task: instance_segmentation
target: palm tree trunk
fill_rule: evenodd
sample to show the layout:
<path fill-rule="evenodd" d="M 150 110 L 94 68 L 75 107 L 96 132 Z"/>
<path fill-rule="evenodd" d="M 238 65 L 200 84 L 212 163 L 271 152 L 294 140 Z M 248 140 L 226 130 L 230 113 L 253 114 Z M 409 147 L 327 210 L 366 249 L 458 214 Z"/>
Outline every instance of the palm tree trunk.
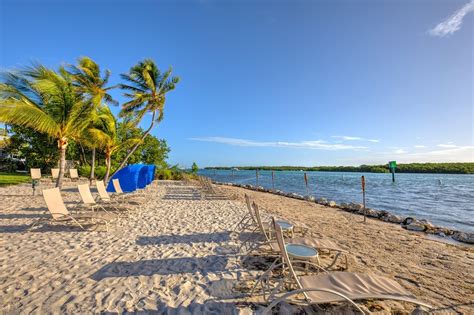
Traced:
<path fill-rule="evenodd" d="M 107 186 L 111 167 L 111 158 L 110 156 L 106 156 L 105 162 L 106 164 L 106 172 L 104 178 L 104 182 Z"/>
<path fill-rule="evenodd" d="M 79 143 L 80 149 L 81 149 L 80 158 L 82 163 L 84 164 L 88 164 L 87 160 L 85 156 L 85 152 L 83 147 L 82 144 Z"/>
<path fill-rule="evenodd" d="M 61 189 L 65 171 L 66 161 L 67 138 L 62 138 L 58 140 L 58 145 L 60 153 L 60 159 L 59 172 L 57 180 L 56 185 L 59 189 Z"/>
<path fill-rule="evenodd" d="M 155 122 L 155 117 L 156 113 L 154 110 L 150 127 L 146 130 L 141 138 L 141 141 L 137 143 L 127 155 L 120 165 L 117 169 L 111 176 L 112 177 L 121 169 L 124 167 L 128 160 L 131 156 L 142 143 L 143 141 L 146 137 L 151 131 L 153 127 Z"/>
<path fill-rule="evenodd" d="M 90 185 L 92 185 L 92 181 L 94 180 L 95 174 L 95 163 L 96 157 L 95 159 L 96 151 L 96 147 L 92 148 L 91 166 L 90 177 Z"/>

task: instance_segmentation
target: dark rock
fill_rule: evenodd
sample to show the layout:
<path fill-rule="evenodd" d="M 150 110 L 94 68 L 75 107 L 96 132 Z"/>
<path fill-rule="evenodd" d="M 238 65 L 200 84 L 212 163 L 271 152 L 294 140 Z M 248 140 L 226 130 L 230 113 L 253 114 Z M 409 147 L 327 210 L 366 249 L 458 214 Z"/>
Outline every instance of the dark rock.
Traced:
<path fill-rule="evenodd" d="M 348 208 L 349 210 L 354 212 L 362 210 L 364 208 L 362 204 L 350 203 Z"/>
<path fill-rule="evenodd" d="M 384 221 L 387 222 L 395 223 L 399 224 L 403 222 L 403 221 L 402 217 L 389 213 L 388 213 L 384 215 L 380 218 Z"/>
<path fill-rule="evenodd" d="M 428 221 L 424 220 L 417 220 L 416 218 L 408 217 L 402 222 L 402 227 L 408 230 L 415 231 L 420 231 L 418 232 L 426 231 L 428 227 L 433 226 Z"/>
<path fill-rule="evenodd" d="M 458 232 L 453 235 L 453 239 L 457 240 L 457 241 L 470 244 L 474 244 L 474 233 L 473 233 Z"/>

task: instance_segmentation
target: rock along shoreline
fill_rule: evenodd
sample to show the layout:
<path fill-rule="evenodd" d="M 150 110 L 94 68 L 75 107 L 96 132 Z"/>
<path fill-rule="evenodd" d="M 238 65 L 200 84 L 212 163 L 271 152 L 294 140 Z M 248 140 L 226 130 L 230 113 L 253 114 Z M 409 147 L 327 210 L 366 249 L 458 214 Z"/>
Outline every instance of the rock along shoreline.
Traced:
<path fill-rule="evenodd" d="M 286 192 L 279 190 L 268 189 L 261 186 L 256 186 L 245 184 L 240 184 L 224 182 L 219 182 L 213 181 L 214 184 L 219 185 L 238 187 L 255 191 L 268 193 L 285 197 L 311 202 L 329 207 L 338 208 L 345 211 L 360 215 L 365 215 L 368 217 L 377 219 L 394 224 L 400 224 L 404 228 L 411 231 L 421 232 L 442 237 L 449 237 L 459 242 L 470 244 L 474 244 L 474 233 L 463 232 L 443 227 L 436 226 L 424 219 L 418 219 L 414 217 L 404 217 L 396 215 L 384 210 L 377 210 L 369 208 L 364 208 L 362 204 L 354 203 L 344 203 L 338 204 L 334 201 L 330 201 L 325 198 L 306 197 L 299 194 Z"/>

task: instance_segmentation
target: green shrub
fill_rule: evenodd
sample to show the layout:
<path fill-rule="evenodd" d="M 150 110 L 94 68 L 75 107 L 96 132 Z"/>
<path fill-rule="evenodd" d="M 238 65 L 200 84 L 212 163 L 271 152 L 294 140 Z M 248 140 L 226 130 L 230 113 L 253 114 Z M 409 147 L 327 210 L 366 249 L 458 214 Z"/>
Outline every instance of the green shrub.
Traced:
<path fill-rule="evenodd" d="M 89 178 L 91 169 L 91 166 L 89 165 L 83 165 L 78 167 L 78 172 L 81 177 L 84 177 Z M 94 171 L 95 178 L 100 180 L 104 178 L 106 171 L 106 166 L 96 166 L 95 169 L 95 173 Z"/>
<path fill-rule="evenodd" d="M 77 168 L 79 176 L 88 178 L 90 176 L 91 166 L 89 165 L 82 165 Z"/>
<path fill-rule="evenodd" d="M 171 168 L 167 168 L 165 169 L 157 169 L 156 171 L 155 178 L 159 180 L 181 180 L 183 179 L 183 175 L 182 172 L 176 169 Z"/>
<path fill-rule="evenodd" d="M 101 180 L 105 177 L 106 170 L 106 166 L 97 166 L 95 169 L 95 178 Z"/>

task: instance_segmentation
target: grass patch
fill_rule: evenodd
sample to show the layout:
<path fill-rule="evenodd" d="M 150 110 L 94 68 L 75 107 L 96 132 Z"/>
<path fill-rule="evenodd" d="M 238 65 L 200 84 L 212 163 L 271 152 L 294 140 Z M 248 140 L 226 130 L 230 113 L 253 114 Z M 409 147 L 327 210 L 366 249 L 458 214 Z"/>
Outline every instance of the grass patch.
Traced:
<path fill-rule="evenodd" d="M 28 182 L 31 182 L 31 179 L 29 175 L 30 174 L 12 173 L 0 172 L 0 186 L 12 185 L 17 184 Z"/>

